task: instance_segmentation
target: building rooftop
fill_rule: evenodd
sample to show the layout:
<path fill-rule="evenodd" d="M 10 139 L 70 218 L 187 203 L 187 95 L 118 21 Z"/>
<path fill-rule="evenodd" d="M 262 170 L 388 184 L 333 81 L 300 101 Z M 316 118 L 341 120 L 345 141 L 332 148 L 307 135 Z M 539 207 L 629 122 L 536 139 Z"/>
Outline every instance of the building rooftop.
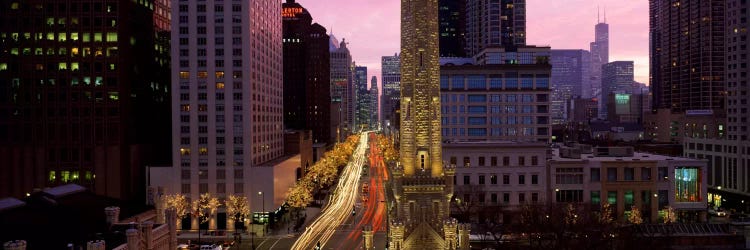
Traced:
<path fill-rule="evenodd" d="M 550 160 L 563 162 L 566 161 L 570 161 L 570 162 L 587 160 L 585 161 L 705 161 L 703 160 L 686 158 L 646 153 L 642 152 L 634 152 L 632 156 L 596 156 L 591 152 L 583 152 L 580 154 L 581 158 L 566 158 L 560 156 L 560 148 L 552 148 L 552 159 Z M 610 147 L 613 148 L 628 148 L 626 147 Z M 592 149 L 596 150 L 597 146 Z"/>

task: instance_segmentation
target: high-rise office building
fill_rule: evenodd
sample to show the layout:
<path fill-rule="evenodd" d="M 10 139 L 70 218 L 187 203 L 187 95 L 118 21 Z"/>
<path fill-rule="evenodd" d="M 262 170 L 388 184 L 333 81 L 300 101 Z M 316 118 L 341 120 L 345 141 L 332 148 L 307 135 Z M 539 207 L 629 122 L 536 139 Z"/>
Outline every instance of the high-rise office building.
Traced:
<path fill-rule="evenodd" d="M 370 129 L 377 129 L 379 126 L 380 117 L 379 119 L 379 95 L 377 77 L 372 75 L 372 78 L 369 92 L 370 94 Z"/>
<path fill-rule="evenodd" d="M 401 48 L 402 76 L 401 95 L 400 164 L 393 171 L 393 191 L 396 198 L 394 207 L 395 213 L 389 220 L 389 238 L 394 249 L 468 249 L 468 229 L 461 225 L 461 241 L 458 240 L 459 226 L 454 219 L 449 218 L 451 198 L 452 200 L 454 168 L 443 166 L 440 123 L 440 71 L 438 47 L 438 11 L 437 0 L 402 0 L 401 27 Z"/>
<path fill-rule="evenodd" d="M 725 106 L 725 75 L 726 71 L 725 62 L 725 0 L 687 1 L 676 2 L 663 0 L 650 0 L 651 14 L 651 63 L 655 68 L 651 75 L 652 79 L 651 88 L 655 99 L 653 103 L 656 108 L 668 109 L 672 112 L 679 113 L 689 110 L 722 110 Z"/>
<path fill-rule="evenodd" d="M 386 133 L 390 133 L 394 129 L 398 129 L 397 127 L 399 116 L 397 115 L 397 111 L 400 104 L 401 94 L 400 88 L 401 84 L 400 58 L 398 54 L 393 55 L 395 56 L 383 56 L 381 60 L 381 74 L 382 92 L 380 104 L 381 119 L 383 128 Z"/>
<path fill-rule="evenodd" d="M 477 54 L 485 48 L 492 47 L 512 47 L 526 44 L 526 21 L 525 0 L 466 0 L 466 56 L 472 57 Z"/>
<path fill-rule="evenodd" d="M 550 63 L 552 67 L 551 72 L 550 83 L 552 91 L 551 98 L 551 106 L 552 124 L 561 124 L 569 120 L 571 115 L 567 113 L 567 106 L 570 104 L 569 100 L 575 97 L 589 97 L 591 93 L 590 74 L 590 61 L 591 57 L 589 51 L 583 50 L 551 50 Z"/>
<path fill-rule="evenodd" d="M 368 87 L 367 71 L 367 67 L 360 66 L 356 66 L 354 72 L 355 99 L 356 104 L 355 109 L 355 131 L 359 131 L 365 129 L 369 126 L 370 114 L 370 95 Z"/>
<path fill-rule="evenodd" d="M 352 92 L 353 79 L 352 64 L 352 57 L 346 45 L 345 38 L 340 43 L 331 33 L 329 46 L 330 60 L 331 102 L 331 136 L 334 141 L 339 141 L 344 139 L 352 132 L 353 116 L 353 105 L 354 107 Z"/>
<path fill-rule="evenodd" d="M 29 1 L 0 1 L 0 83 L 0 166 L 0 196 L 12 196 L 19 197 L 36 189 L 74 183 L 87 187 L 95 193 L 115 198 L 139 202 L 145 200 L 145 165 L 168 164 L 170 147 L 169 92 L 169 36 L 169 1 L 101 1 L 29 0 Z"/>
<path fill-rule="evenodd" d="M 662 46 L 661 39 L 662 38 L 661 31 L 662 33 L 660 18 L 661 12 L 661 8 L 664 7 L 661 0 L 650 0 L 649 3 L 649 82 L 650 82 L 649 86 L 651 94 L 652 94 L 651 107 L 652 112 L 659 108 L 667 108 L 657 106 L 661 105 L 661 101 L 657 105 L 657 100 L 661 100 L 661 91 L 655 91 L 655 86 L 661 84 L 661 60 Z"/>
<path fill-rule="evenodd" d="M 590 63 L 591 69 L 590 76 L 591 90 L 590 97 L 600 99 L 599 105 L 600 117 L 601 119 L 604 114 L 606 109 L 604 106 L 606 102 L 601 101 L 606 95 L 602 89 L 602 65 L 603 65 L 609 62 L 609 26 L 606 22 L 606 11 L 605 9 L 603 21 L 599 19 L 599 13 L 597 13 L 597 23 L 595 26 L 595 41 L 590 43 L 590 52 L 591 58 Z"/>
<path fill-rule="evenodd" d="M 282 4 L 284 64 L 284 129 L 303 130 L 313 130 L 313 143 L 327 143 L 331 140 L 330 77 L 330 67 L 329 38 L 324 27 L 316 23 L 312 24 L 312 16 L 307 10 L 293 0 L 289 0 Z"/>
<path fill-rule="evenodd" d="M 601 102 L 604 102 L 604 105 L 608 105 L 610 94 L 616 93 L 619 94 L 633 94 L 634 72 L 634 65 L 633 61 L 615 61 L 602 65 L 602 93 Z M 606 117 L 606 110 L 603 117 Z"/>
<path fill-rule="evenodd" d="M 466 12 L 466 0 L 439 0 L 439 51 L 441 57 L 465 57 L 465 52 Z"/>
<path fill-rule="evenodd" d="M 727 135 L 729 140 L 738 141 L 747 141 L 750 137 L 750 102 L 750 87 L 748 83 L 750 72 L 748 65 L 748 48 L 750 44 L 748 40 L 748 25 L 747 20 L 750 15 L 748 9 L 750 6 L 747 1 L 729 0 L 727 3 L 726 27 L 724 32 L 726 35 L 726 76 L 727 104 L 726 108 L 727 114 Z"/>
<path fill-rule="evenodd" d="M 266 169 L 264 165 L 284 154 L 283 131 L 283 81 L 282 10 L 280 1 L 268 0 L 234 1 L 216 1 L 189 0 L 176 2 L 172 7 L 173 19 L 172 32 L 172 85 L 175 90 L 172 94 L 173 146 L 173 164 L 174 176 L 180 176 L 173 192 L 182 193 L 195 200 L 200 194 L 211 193 L 220 197 L 232 194 L 249 196 L 251 201 L 258 201 L 254 192 L 261 187 L 252 179 L 256 172 Z"/>

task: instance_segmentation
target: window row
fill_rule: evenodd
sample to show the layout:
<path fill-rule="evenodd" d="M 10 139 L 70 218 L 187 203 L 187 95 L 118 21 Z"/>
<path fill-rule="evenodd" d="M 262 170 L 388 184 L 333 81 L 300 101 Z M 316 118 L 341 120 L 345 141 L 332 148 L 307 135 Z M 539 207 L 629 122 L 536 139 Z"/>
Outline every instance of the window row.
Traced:
<path fill-rule="evenodd" d="M 483 174 L 478 174 L 476 179 L 472 181 L 472 176 L 467 174 L 463 175 L 463 180 L 460 184 L 463 185 L 498 185 L 498 174 L 491 174 L 487 175 Z M 512 174 L 501 174 L 502 178 L 502 185 L 527 185 L 527 174 L 515 174 L 517 182 L 511 183 L 511 178 Z M 530 174 L 530 185 L 539 185 L 539 174 Z M 454 176 L 454 184 L 458 185 L 459 183 L 456 183 L 456 176 Z"/>

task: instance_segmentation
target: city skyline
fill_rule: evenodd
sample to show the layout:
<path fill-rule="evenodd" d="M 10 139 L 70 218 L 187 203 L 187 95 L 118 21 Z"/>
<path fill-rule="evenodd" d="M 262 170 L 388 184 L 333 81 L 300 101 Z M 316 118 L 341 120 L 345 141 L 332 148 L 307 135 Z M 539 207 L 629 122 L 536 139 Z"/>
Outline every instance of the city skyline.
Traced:
<path fill-rule="evenodd" d="M 550 45 L 554 49 L 589 49 L 589 43 L 594 40 L 594 26 L 597 22 L 597 8 L 601 9 L 601 20 L 606 9 L 607 22 L 610 26 L 610 61 L 622 60 L 635 62 L 635 81 L 649 84 L 648 35 L 649 28 L 648 1 L 636 2 L 609 0 L 580 0 L 560 1 L 526 0 L 527 19 L 527 45 Z M 368 67 L 369 77 L 381 75 L 381 57 L 391 55 L 399 50 L 400 1 L 383 1 L 365 0 L 351 1 L 337 0 L 321 1 L 299 0 L 315 17 L 314 21 L 322 25 L 339 39 L 346 38 L 354 60 L 360 65 Z M 360 11 L 341 12 L 341 9 L 350 9 L 369 10 L 365 13 Z M 558 32 L 563 29 L 567 32 Z"/>

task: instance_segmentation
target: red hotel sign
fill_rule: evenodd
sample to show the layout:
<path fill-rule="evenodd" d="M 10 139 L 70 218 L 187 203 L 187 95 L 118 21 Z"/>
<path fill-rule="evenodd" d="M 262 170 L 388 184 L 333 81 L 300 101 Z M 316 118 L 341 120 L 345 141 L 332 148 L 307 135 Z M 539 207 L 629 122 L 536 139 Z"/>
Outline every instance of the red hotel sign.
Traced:
<path fill-rule="evenodd" d="M 301 13 L 303 12 L 303 8 L 297 7 L 291 7 L 287 8 L 283 8 L 282 11 L 282 17 L 285 18 L 291 18 L 296 17 L 296 15 Z"/>

